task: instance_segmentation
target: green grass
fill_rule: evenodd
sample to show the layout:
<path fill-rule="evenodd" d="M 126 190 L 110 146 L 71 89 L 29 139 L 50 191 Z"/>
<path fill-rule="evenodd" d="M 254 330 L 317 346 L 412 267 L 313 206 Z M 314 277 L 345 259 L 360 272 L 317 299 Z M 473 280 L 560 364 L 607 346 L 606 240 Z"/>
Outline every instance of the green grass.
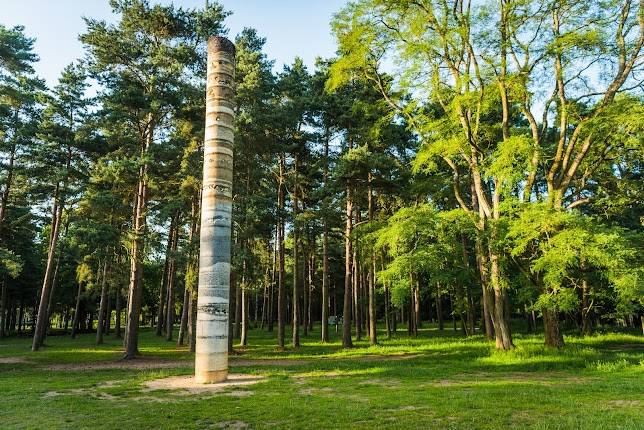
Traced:
<path fill-rule="evenodd" d="M 89 334 L 74 340 L 64 337 L 50 337 L 46 348 L 36 353 L 29 352 L 30 338 L 0 340 L 0 428 L 146 429 L 269 428 L 347 428 L 364 429 L 387 428 L 414 429 L 436 428 L 489 429 L 507 428 L 566 429 L 644 429 L 644 337 L 635 334 L 615 333 L 583 338 L 566 336 L 567 347 L 560 351 L 543 348 L 541 337 L 516 335 L 516 351 L 496 352 L 491 344 L 479 336 L 465 339 L 449 330 L 442 333 L 426 324 L 418 338 L 411 338 L 401 331 L 393 340 L 386 340 L 381 332 L 381 346 L 371 347 L 364 341 L 351 350 L 342 350 L 335 334 L 330 345 L 318 343 L 319 327 L 306 339 L 299 350 L 276 351 L 273 335 L 257 330 L 251 332 L 250 345 L 238 354 L 243 359 L 288 359 L 287 365 L 237 366 L 233 358 L 230 372 L 262 374 L 267 379 L 255 385 L 235 388 L 219 393 L 192 395 L 174 391 L 145 391 L 142 382 L 160 377 L 192 373 L 192 355 L 144 329 L 140 338 L 141 353 L 147 357 L 178 361 L 172 368 L 145 370 L 119 368 L 77 370 L 74 365 L 120 360 L 120 342 L 108 335 L 106 346 L 93 347 L 94 336 Z M 68 368 L 48 369 L 52 364 L 67 364 Z M 411 354 L 398 360 L 387 356 Z"/>

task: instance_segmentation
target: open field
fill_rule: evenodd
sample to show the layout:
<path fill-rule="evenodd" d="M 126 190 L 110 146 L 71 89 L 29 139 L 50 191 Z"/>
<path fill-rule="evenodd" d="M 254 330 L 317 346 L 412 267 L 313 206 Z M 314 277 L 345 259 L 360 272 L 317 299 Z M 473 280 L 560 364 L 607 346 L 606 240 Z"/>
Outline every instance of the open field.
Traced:
<path fill-rule="evenodd" d="M 30 338 L 0 340 L 0 384 L 3 394 L 0 410 L 1 428 L 122 428 L 196 428 L 252 429 L 275 428 L 397 428 L 406 429 L 437 428 L 640 429 L 644 427 L 644 337 L 633 334 L 604 334 L 586 338 L 566 337 L 567 346 L 561 351 L 543 349 L 541 336 L 516 336 L 517 350 L 510 352 L 495 352 L 490 344 L 478 336 L 466 340 L 448 330 L 442 333 L 426 324 L 417 339 L 400 332 L 394 340 L 383 339 L 379 347 L 368 347 L 366 342 L 351 350 L 342 350 L 336 337 L 329 346 L 317 343 L 318 331 L 303 340 L 302 349 L 277 352 L 269 335 L 258 330 L 251 331 L 250 346 L 231 358 L 231 372 L 262 375 L 267 378 L 254 385 L 229 388 L 217 393 L 190 393 L 183 391 L 152 391 L 144 384 L 152 379 L 192 373 L 192 356 L 185 350 L 143 331 L 141 342 L 143 359 L 121 362 L 121 343 L 110 336 L 105 347 L 93 347 L 94 336 L 89 334 L 72 341 L 67 337 L 49 337 L 46 348 L 37 353 L 29 353 Z"/>

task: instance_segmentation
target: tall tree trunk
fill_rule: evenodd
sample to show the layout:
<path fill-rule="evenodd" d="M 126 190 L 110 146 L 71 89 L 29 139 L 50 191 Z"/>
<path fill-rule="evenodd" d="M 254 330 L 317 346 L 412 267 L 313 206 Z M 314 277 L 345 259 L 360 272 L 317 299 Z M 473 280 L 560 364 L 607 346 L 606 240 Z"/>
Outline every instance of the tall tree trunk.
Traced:
<path fill-rule="evenodd" d="M 421 326 L 420 309 L 420 295 L 418 281 L 416 280 L 414 287 L 414 336 L 418 336 L 418 330 Z"/>
<path fill-rule="evenodd" d="M 440 284 L 436 284 L 436 290 L 435 301 L 437 317 L 438 325 L 439 330 L 442 331 L 444 330 L 444 323 L 442 305 L 442 301 L 440 287 L 441 289 Z"/>
<path fill-rule="evenodd" d="M 249 298 L 248 294 L 247 287 L 244 280 L 241 286 L 241 322 L 240 345 L 245 346 L 247 345 L 249 325 Z"/>
<path fill-rule="evenodd" d="M 148 199 L 147 180 L 147 153 L 153 141 L 154 127 L 152 114 L 148 114 L 143 147 L 140 158 L 144 161 L 139 170 L 134 209 L 133 236 L 131 251 L 128 301 L 127 305 L 124 350 L 124 359 L 134 359 L 138 354 L 138 338 L 142 288 L 145 236 L 147 232 L 147 203 Z"/>
<path fill-rule="evenodd" d="M 200 191 L 193 194 L 191 205 L 190 228 L 188 242 L 188 258 L 185 272 L 184 285 L 185 290 L 182 317 L 183 337 L 179 336 L 182 343 L 187 333 L 190 352 L 195 352 L 196 340 L 195 335 L 196 313 L 196 302 L 197 296 L 199 267 L 198 266 L 198 252 L 196 240 L 199 236 L 200 222 Z M 183 314 L 186 319 L 184 328 Z"/>
<path fill-rule="evenodd" d="M 24 306 L 24 299 L 21 298 L 20 301 L 18 317 L 17 324 L 17 334 L 20 335 L 22 334 L 22 327 L 24 319 L 24 315 L 25 311 Z"/>
<path fill-rule="evenodd" d="M 104 331 L 104 335 L 108 335 L 111 329 L 111 315 L 112 311 L 111 294 L 110 288 L 108 288 L 106 314 L 103 325 Z"/>
<path fill-rule="evenodd" d="M 309 286 L 308 305 L 308 314 L 309 332 L 313 331 L 314 321 L 313 301 L 314 299 L 313 295 L 316 290 L 315 285 L 316 281 L 315 276 L 316 271 L 315 269 L 317 264 L 316 259 L 315 246 L 316 248 L 316 240 L 314 237 L 312 240 L 313 244 L 311 250 L 310 258 L 308 282 Z"/>
<path fill-rule="evenodd" d="M 385 321 L 387 333 L 387 339 L 391 339 L 392 335 L 393 328 L 392 313 L 390 295 L 390 293 L 388 285 L 385 285 L 384 289 L 385 307 Z"/>
<path fill-rule="evenodd" d="M 72 339 L 76 337 L 80 322 L 80 308 L 82 289 L 82 283 L 79 281 L 76 299 L 75 310 L 72 325 L 72 330 L 71 335 Z"/>
<path fill-rule="evenodd" d="M 42 344 L 45 334 L 48 322 L 48 309 L 49 299 L 55 265 L 55 256 L 58 239 L 58 233 L 62 211 L 62 205 L 60 193 L 60 183 L 57 183 L 54 195 L 54 203 L 52 211 L 52 223 L 44 278 L 42 285 L 35 330 L 32 346 L 32 351 L 37 351 Z"/>
<path fill-rule="evenodd" d="M 51 289 L 49 294 L 47 310 L 47 326 L 45 327 L 45 331 L 41 341 L 41 345 L 44 343 L 50 323 L 51 318 L 53 313 L 54 295 L 58 281 L 58 276 L 61 258 L 64 252 L 64 242 L 57 256 L 54 272 L 52 279 Z M 63 236 L 66 238 L 69 224 L 69 219 L 65 225 L 65 230 Z"/>
<path fill-rule="evenodd" d="M 285 287 L 284 283 L 285 279 L 284 222 L 284 207 L 285 203 L 284 186 L 285 163 L 283 153 L 279 158 L 279 173 L 278 196 L 278 234 L 277 238 L 279 255 L 278 260 L 278 304 L 277 308 L 278 330 L 278 348 L 284 348 L 285 330 L 285 316 L 286 300 Z"/>
<path fill-rule="evenodd" d="M 507 312 L 508 308 L 506 304 L 507 296 L 501 287 L 500 272 L 498 257 L 494 252 L 490 251 L 490 277 L 494 293 L 494 297 L 493 322 L 497 349 L 509 350 L 514 348 L 509 323 L 509 315 Z"/>
<path fill-rule="evenodd" d="M 581 311 L 582 329 L 582 335 L 587 336 L 591 335 L 593 330 L 590 315 L 590 310 L 589 289 L 588 284 L 586 279 L 582 279 L 582 307 Z"/>
<path fill-rule="evenodd" d="M 242 274 L 241 281 L 237 286 L 236 297 L 236 302 L 235 337 L 239 337 L 241 346 L 245 346 L 247 342 L 248 322 L 248 306 L 247 277 L 247 263 L 244 257 L 242 264 Z M 244 255 L 246 246 L 245 240 L 243 240 L 241 245 L 242 255 Z"/>
<path fill-rule="evenodd" d="M 96 335 L 96 345 L 100 345 L 103 344 L 104 324 L 106 318 L 107 308 L 108 285 L 107 280 L 108 258 L 106 254 L 103 264 L 103 270 L 101 282 L 101 290 L 98 320 Z"/>
<path fill-rule="evenodd" d="M 14 167 L 16 152 L 17 148 L 15 142 L 11 148 L 9 155 L 9 159 L 7 165 L 7 178 L 5 182 L 4 188 L 0 197 L 0 232 L 2 234 L 2 229 L 6 215 L 7 208 L 13 179 Z M 2 235 L 0 234 L 0 240 L 2 239 Z"/>
<path fill-rule="evenodd" d="M 564 346 L 564 342 L 562 333 L 560 332 L 558 316 L 556 312 L 548 309 L 542 309 L 544 327 L 545 345 L 548 347 L 560 348 Z"/>
<path fill-rule="evenodd" d="M 236 292 L 238 288 L 236 284 L 237 280 L 236 271 L 231 267 L 231 273 L 229 289 L 229 303 L 230 317 L 228 320 L 228 353 L 233 355 L 234 351 L 234 334 L 237 316 L 237 304 L 240 300 L 237 296 Z"/>
<path fill-rule="evenodd" d="M 279 214 L 278 214 L 275 231 L 275 239 L 273 245 L 273 255 L 271 271 L 271 278 L 270 283 L 268 287 L 268 317 L 267 316 L 268 331 L 271 332 L 273 331 L 274 318 L 275 302 L 275 287 L 277 280 L 278 249 L 279 225 Z"/>
<path fill-rule="evenodd" d="M 190 291 L 188 287 L 184 287 L 184 292 L 182 304 L 181 318 L 177 343 L 178 346 L 183 346 L 185 337 L 187 331 L 188 317 L 188 310 L 190 298 Z"/>
<path fill-rule="evenodd" d="M 377 345 L 377 326 L 376 303 L 375 283 L 376 263 L 376 258 L 375 253 L 371 252 L 368 277 L 368 313 L 369 327 L 370 345 Z M 372 181 L 373 181 L 373 175 L 370 171 L 368 174 L 368 217 L 370 222 L 372 222 L 374 217 L 374 205 Z"/>
<path fill-rule="evenodd" d="M 174 224 L 175 218 L 171 216 L 171 221 L 167 242 L 163 269 L 159 293 L 159 304 L 157 312 L 156 333 L 157 336 L 162 336 L 165 319 L 165 307 L 167 296 L 166 285 L 168 276 L 170 261 L 170 256 L 175 226 Z"/>
<path fill-rule="evenodd" d="M 360 341 L 362 338 L 362 315 L 360 291 L 361 280 L 360 271 L 360 267 L 357 256 L 357 247 L 355 243 L 353 247 L 352 266 L 353 301 L 354 317 L 355 321 L 356 341 Z M 356 222 L 360 222 L 359 215 L 360 211 L 358 207 L 355 209 L 356 217 Z"/>
<path fill-rule="evenodd" d="M 375 345 L 378 343 L 377 338 L 377 323 L 376 308 L 375 285 L 375 281 L 376 261 L 375 254 L 372 254 L 370 264 L 368 278 L 368 298 L 369 320 L 369 328 L 370 344 Z"/>
<path fill-rule="evenodd" d="M 115 328 L 114 336 L 117 338 L 121 338 L 122 334 L 121 333 L 121 314 L 122 310 L 121 299 L 120 287 L 117 286 L 115 289 L 115 319 L 114 330 Z"/>
<path fill-rule="evenodd" d="M 172 233 L 171 257 L 168 269 L 167 280 L 167 287 L 166 325 L 165 323 L 166 335 L 165 337 L 167 341 L 171 341 L 173 337 L 174 322 L 175 316 L 174 289 L 174 284 L 176 269 L 176 256 L 178 245 L 180 225 L 180 213 L 178 210 L 174 216 L 174 229 Z"/>
<path fill-rule="evenodd" d="M 188 327 L 189 349 L 190 353 L 195 353 L 196 349 L 196 329 L 197 307 L 197 291 L 192 291 L 190 295 L 188 312 Z"/>
<path fill-rule="evenodd" d="M 323 343 L 329 342 L 329 329 L 328 325 L 330 301 L 329 280 L 329 251 L 328 222 L 326 214 L 323 220 L 323 236 L 322 275 L 322 299 L 321 322 L 321 339 Z M 324 157 L 324 166 L 323 181 L 324 189 L 326 189 L 328 183 L 329 165 L 329 145 L 330 135 L 328 127 L 325 130 Z"/>
<path fill-rule="evenodd" d="M 353 215 L 353 201 L 351 185 L 348 180 L 346 186 L 345 233 L 345 269 L 344 292 L 343 315 L 343 329 L 342 344 L 344 348 L 349 348 L 353 346 L 351 335 L 351 316 L 352 286 L 352 263 L 353 255 L 351 233 L 352 235 L 353 225 L 352 219 Z"/>
<path fill-rule="evenodd" d="M 328 226 L 327 220 L 325 216 L 323 228 L 323 240 L 322 273 L 322 299 L 321 322 L 321 339 L 323 343 L 329 342 L 329 328 L 328 324 L 330 303 L 329 272 L 329 249 Z"/>
<path fill-rule="evenodd" d="M 471 287 L 469 283 L 467 283 L 463 286 L 464 290 L 466 305 L 466 318 L 467 316 L 466 333 L 468 335 L 475 335 L 475 320 L 474 301 L 472 295 Z M 462 253 L 463 265 L 466 269 L 470 269 L 470 261 L 467 246 L 467 241 L 464 235 L 461 235 L 461 241 Z"/>
<path fill-rule="evenodd" d="M 475 244 L 475 248 L 476 260 L 480 277 L 482 293 L 482 323 L 484 327 L 486 338 L 491 339 L 494 337 L 494 327 L 492 319 L 493 305 L 493 297 L 489 282 L 488 258 L 484 245 L 484 232 L 486 224 L 485 219 L 485 212 L 479 203 L 478 196 L 480 192 L 482 194 L 480 178 L 476 177 L 471 184 L 472 204 L 473 210 L 479 214 L 479 221 L 477 225 Z"/>
<path fill-rule="evenodd" d="M 310 320 L 310 295 L 309 297 L 310 289 L 310 267 L 311 261 L 308 249 L 310 242 L 306 249 L 303 249 L 303 254 L 304 268 L 303 277 L 304 281 L 303 290 L 303 303 L 304 311 L 303 328 L 304 332 L 303 333 L 305 337 L 308 336 Z"/>
<path fill-rule="evenodd" d="M 4 274 L 1 286 L 0 297 L 0 338 L 5 337 L 7 333 L 5 331 L 5 326 L 6 320 L 5 322 L 6 314 L 8 289 L 7 282 L 7 276 L 8 275 Z"/>
<path fill-rule="evenodd" d="M 298 154 L 294 155 L 294 175 L 295 177 L 292 196 L 293 218 L 293 285 L 292 308 L 292 345 L 296 348 L 300 346 L 299 329 L 300 299 L 299 288 L 299 249 L 300 245 L 299 240 L 299 228 L 297 219 L 299 210 L 298 191 Z"/>

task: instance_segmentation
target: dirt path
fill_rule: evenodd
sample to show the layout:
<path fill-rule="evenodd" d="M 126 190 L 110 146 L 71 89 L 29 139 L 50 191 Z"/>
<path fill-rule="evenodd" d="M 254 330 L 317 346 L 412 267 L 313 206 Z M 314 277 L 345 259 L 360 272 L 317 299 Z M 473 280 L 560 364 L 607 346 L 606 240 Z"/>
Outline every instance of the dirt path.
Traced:
<path fill-rule="evenodd" d="M 63 363 L 48 365 L 44 367 L 46 370 L 59 371 L 73 371 L 94 370 L 115 369 L 138 370 L 193 367 L 193 362 L 185 360 L 169 360 L 156 357 L 143 357 L 132 360 L 103 361 L 84 363 Z M 334 358 L 304 359 L 247 359 L 231 357 L 230 361 L 231 366 L 255 367 L 270 366 L 283 367 L 342 361 L 373 362 L 406 360 L 418 357 L 416 354 L 396 355 L 380 356 L 374 355 Z"/>

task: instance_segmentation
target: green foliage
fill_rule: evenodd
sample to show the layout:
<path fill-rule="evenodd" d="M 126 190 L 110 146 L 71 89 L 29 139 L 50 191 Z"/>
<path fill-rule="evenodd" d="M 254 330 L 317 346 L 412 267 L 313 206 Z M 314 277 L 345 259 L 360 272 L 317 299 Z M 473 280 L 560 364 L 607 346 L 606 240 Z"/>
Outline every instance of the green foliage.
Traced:
<path fill-rule="evenodd" d="M 530 161 L 532 156 L 533 148 L 531 139 L 526 136 L 512 136 L 498 143 L 494 152 L 484 169 L 484 174 L 489 178 L 495 178 L 500 181 L 506 193 L 512 191 L 519 182 L 523 180 L 531 169 Z"/>
<path fill-rule="evenodd" d="M 23 268 L 23 264 L 22 260 L 19 255 L 14 254 L 11 250 L 0 248 L 0 274 L 8 274 L 10 277 L 15 278 L 19 275 Z"/>
<path fill-rule="evenodd" d="M 641 259 L 637 251 L 641 246 L 642 241 L 641 236 L 621 228 L 602 225 L 595 220 L 576 211 L 562 212 L 549 208 L 546 204 L 534 205 L 526 205 L 514 220 L 510 221 L 507 238 L 511 247 L 510 252 L 513 257 L 526 258 L 529 263 L 531 272 L 536 275 L 546 288 L 538 302 L 539 307 L 568 311 L 575 309 L 577 304 L 577 296 L 571 289 L 580 287 L 581 280 L 588 277 L 588 273 L 593 272 L 599 275 L 595 289 L 604 284 L 615 291 L 619 314 L 632 311 L 632 306 L 644 296 L 644 283 L 642 277 Z"/>

